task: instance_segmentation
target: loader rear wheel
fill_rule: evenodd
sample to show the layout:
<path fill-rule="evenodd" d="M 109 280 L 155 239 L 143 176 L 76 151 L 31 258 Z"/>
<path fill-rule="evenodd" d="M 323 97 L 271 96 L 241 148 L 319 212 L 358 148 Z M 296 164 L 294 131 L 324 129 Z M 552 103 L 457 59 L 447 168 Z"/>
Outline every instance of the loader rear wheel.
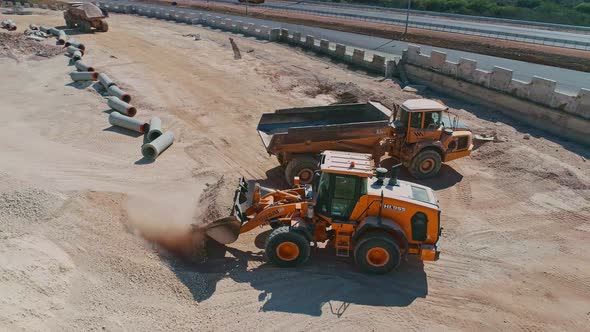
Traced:
<path fill-rule="evenodd" d="M 398 244 L 391 237 L 386 234 L 374 234 L 369 234 L 360 240 L 355 246 L 354 255 L 356 265 L 364 272 L 375 274 L 382 274 L 390 272 L 399 266 L 401 259 L 401 253 Z"/>
<path fill-rule="evenodd" d="M 318 168 L 318 160 L 310 155 L 299 155 L 292 159 L 288 164 L 285 170 L 286 179 L 290 186 L 293 186 L 294 182 L 294 177 L 298 175 L 301 184 L 307 184 L 311 183 L 313 179 L 314 173 Z"/>
<path fill-rule="evenodd" d="M 442 165 L 441 156 L 437 151 L 433 150 L 423 150 L 415 156 L 412 160 L 410 164 L 409 171 L 414 178 L 421 179 L 429 178 L 435 176 L 439 172 Z"/>
<path fill-rule="evenodd" d="M 301 234 L 292 230 L 289 226 L 283 226 L 274 229 L 268 237 L 265 247 L 265 252 L 270 262 L 281 267 L 292 267 L 304 263 L 309 258 L 310 252 L 310 245 L 308 240 Z"/>

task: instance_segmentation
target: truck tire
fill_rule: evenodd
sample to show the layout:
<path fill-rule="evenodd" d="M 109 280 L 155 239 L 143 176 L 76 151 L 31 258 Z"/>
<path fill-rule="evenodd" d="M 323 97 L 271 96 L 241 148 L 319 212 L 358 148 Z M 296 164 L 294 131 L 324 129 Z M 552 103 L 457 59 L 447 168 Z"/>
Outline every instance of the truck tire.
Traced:
<path fill-rule="evenodd" d="M 374 274 L 384 274 L 392 271 L 399 266 L 401 259 L 401 253 L 399 246 L 393 238 L 386 233 L 382 232 L 377 233 L 371 232 L 359 240 L 355 246 L 354 253 L 355 264 L 364 272 Z"/>
<path fill-rule="evenodd" d="M 310 243 L 301 233 L 294 231 L 288 226 L 282 226 L 273 230 L 270 235 L 269 235 L 265 245 L 265 252 L 269 262 L 281 267 L 293 267 L 306 262 L 310 254 Z"/>
<path fill-rule="evenodd" d="M 441 155 L 436 151 L 431 149 L 427 149 L 422 151 L 415 156 L 412 160 L 408 169 L 411 175 L 417 179 L 423 179 L 432 177 L 438 174 L 442 165 Z"/>
<path fill-rule="evenodd" d="M 109 26 L 108 24 L 105 20 L 101 20 L 100 23 L 99 28 L 97 30 L 101 32 L 108 32 Z"/>
<path fill-rule="evenodd" d="M 286 179 L 290 186 L 294 186 L 294 177 L 299 176 L 301 184 L 309 184 L 313 180 L 314 172 L 319 169 L 319 164 L 318 160 L 311 155 L 299 155 L 290 160 L 285 170 L 285 175 Z"/>
<path fill-rule="evenodd" d="M 81 20 L 78 26 L 79 30 L 82 32 L 86 33 L 90 33 L 92 30 L 91 25 L 88 21 L 82 20 Z"/>

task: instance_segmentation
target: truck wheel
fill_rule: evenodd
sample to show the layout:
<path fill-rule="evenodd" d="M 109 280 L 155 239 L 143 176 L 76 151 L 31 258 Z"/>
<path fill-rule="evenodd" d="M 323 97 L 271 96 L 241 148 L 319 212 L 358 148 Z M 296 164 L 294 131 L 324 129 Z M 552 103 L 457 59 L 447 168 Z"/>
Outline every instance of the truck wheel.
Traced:
<path fill-rule="evenodd" d="M 409 171 L 414 178 L 421 179 L 432 177 L 436 175 L 440 170 L 442 164 L 441 156 L 437 151 L 428 149 L 422 151 L 413 158 L 411 162 L 409 167 Z"/>
<path fill-rule="evenodd" d="M 97 30 L 101 32 L 107 32 L 109 28 L 109 27 L 108 23 L 105 20 L 101 20 L 99 26 Z"/>
<path fill-rule="evenodd" d="M 384 233 L 370 233 L 361 239 L 355 246 L 354 253 L 355 263 L 363 272 L 375 274 L 382 274 L 390 272 L 399 266 L 401 259 L 401 253 L 398 244 L 391 237 Z"/>
<path fill-rule="evenodd" d="M 294 182 L 294 177 L 298 176 L 301 184 L 309 184 L 313 179 L 314 173 L 318 168 L 318 162 L 313 156 L 309 155 L 299 155 L 292 159 L 288 164 L 285 170 L 286 179 L 290 186 L 293 186 Z"/>
<path fill-rule="evenodd" d="M 92 31 L 91 28 L 91 24 L 89 22 L 82 20 L 79 24 L 79 29 L 81 32 L 90 33 Z"/>
<path fill-rule="evenodd" d="M 265 250 L 266 255 L 271 263 L 281 267 L 292 267 L 304 263 L 309 258 L 310 252 L 310 245 L 308 240 L 301 234 L 292 230 L 289 226 L 282 226 L 273 230 L 266 241 Z"/>

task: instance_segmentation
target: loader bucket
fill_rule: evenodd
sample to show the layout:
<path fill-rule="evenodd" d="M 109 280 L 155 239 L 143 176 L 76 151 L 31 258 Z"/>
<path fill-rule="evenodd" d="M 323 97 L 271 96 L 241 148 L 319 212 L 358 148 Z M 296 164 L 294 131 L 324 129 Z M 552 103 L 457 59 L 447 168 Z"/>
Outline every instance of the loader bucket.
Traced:
<path fill-rule="evenodd" d="M 243 214 L 241 208 L 241 204 L 245 202 L 247 197 L 248 186 L 244 178 L 241 178 L 238 187 L 235 192 L 232 209 L 229 217 L 219 219 L 211 223 L 207 226 L 206 233 L 212 239 L 222 244 L 229 244 L 236 241 L 240 233 L 241 226 L 246 219 Z"/>

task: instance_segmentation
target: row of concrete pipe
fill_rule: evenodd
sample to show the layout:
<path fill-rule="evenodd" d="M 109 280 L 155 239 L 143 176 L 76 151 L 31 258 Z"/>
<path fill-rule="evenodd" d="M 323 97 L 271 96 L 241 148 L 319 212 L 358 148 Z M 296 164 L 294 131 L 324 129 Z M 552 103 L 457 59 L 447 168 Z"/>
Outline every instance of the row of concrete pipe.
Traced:
<path fill-rule="evenodd" d="M 72 44 L 66 47 L 66 50 L 74 61 L 74 65 L 78 71 L 71 72 L 70 76 L 73 81 L 98 81 L 103 88 L 108 92 L 107 103 L 113 110 L 110 114 L 108 120 L 111 125 L 123 128 L 144 134 L 144 143 L 140 149 L 144 158 L 154 160 L 174 142 L 174 134 L 171 132 L 163 132 L 161 119 L 154 117 L 148 123 L 132 117 L 137 114 L 137 109 L 133 106 L 129 104 L 131 100 L 131 96 L 120 88 L 109 76 L 104 73 L 97 72 L 94 67 L 86 64 L 81 59 L 84 54 L 85 48 L 81 49 Z M 75 44 L 79 46 L 83 44 Z"/>

